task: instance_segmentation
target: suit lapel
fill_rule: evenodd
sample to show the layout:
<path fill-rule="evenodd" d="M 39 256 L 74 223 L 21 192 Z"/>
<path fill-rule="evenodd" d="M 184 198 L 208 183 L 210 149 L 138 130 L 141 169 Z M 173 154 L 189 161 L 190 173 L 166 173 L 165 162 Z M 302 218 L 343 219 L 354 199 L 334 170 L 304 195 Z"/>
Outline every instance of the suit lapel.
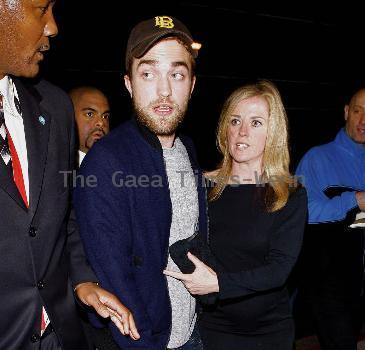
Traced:
<path fill-rule="evenodd" d="M 48 150 L 48 143 L 51 119 L 46 110 L 42 109 L 41 98 L 36 89 L 32 95 L 32 90 L 27 89 L 19 80 L 15 79 L 15 83 L 17 90 L 22 111 L 28 159 L 29 189 L 29 208 L 32 215 L 35 213 L 38 203 L 42 186 Z"/>

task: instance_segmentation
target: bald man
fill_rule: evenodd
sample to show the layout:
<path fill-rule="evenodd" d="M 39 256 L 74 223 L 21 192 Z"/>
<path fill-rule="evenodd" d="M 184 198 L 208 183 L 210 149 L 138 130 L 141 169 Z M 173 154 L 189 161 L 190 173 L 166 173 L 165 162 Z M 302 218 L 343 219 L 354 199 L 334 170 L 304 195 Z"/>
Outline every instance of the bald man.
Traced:
<path fill-rule="evenodd" d="M 364 264 L 364 230 L 358 225 L 352 225 L 355 219 L 359 219 L 358 213 L 365 211 L 365 89 L 361 89 L 352 96 L 349 102 L 344 108 L 345 127 L 340 130 L 334 140 L 327 144 L 315 147 L 308 151 L 301 161 L 296 173 L 304 178 L 308 196 L 309 212 L 309 223 L 304 242 L 302 263 L 305 270 L 303 277 L 305 281 L 303 292 L 310 306 L 315 320 L 322 350 L 356 350 L 361 321 L 361 309 L 363 290 Z"/>
<path fill-rule="evenodd" d="M 106 135 L 109 131 L 110 106 L 107 98 L 101 91 L 94 87 L 86 86 L 78 87 L 70 91 L 70 96 L 73 103 L 79 139 L 79 165 L 80 165 L 86 154 L 96 141 Z"/>
<path fill-rule="evenodd" d="M 93 307 L 98 314 L 115 322 L 121 333 L 133 335 L 133 319 L 128 309 L 124 307 L 116 297 L 99 286 L 98 280 L 87 262 L 70 204 L 71 185 L 64 181 L 63 175 L 73 169 L 74 131 L 72 105 L 67 95 L 57 87 L 43 80 L 25 80 L 38 76 L 40 64 L 50 47 L 50 40 L 59 33 L 53 14 L 54 0 L 0 0 L 0 196 L 0 245 L 1 249 L 0 264 L 0 307 L 2 315 L 0 319 L 0 349 L 43 350 L 86 350 L 87 346 L 76 308 L 76 297 L 80 303 Z"/>

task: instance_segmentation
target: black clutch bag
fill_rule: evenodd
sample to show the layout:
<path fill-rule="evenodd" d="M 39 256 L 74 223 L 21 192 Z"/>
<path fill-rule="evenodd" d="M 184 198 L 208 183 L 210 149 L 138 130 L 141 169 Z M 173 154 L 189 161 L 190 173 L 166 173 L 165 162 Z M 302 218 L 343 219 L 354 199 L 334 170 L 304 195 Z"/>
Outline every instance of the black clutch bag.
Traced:
<path fill-rule="evenodd" d="M 212 253 L 205 237 L 198 231 L 190 237 L 174 242 L 169 248 L 169 252 L 171 257 L 174 262 L 179 268 L 181 272 L 185 274 L 189 274 L 193 272 L 195 268 L 194 264 L 188 259 L 187 254 L 189 252 L 196 256 L 200 260 L 216 272 L 220 270 L 220 265 Z M 209 293 L 211 294 L 197 296 L 200 302 L 207 305 L 213 304 L 217 301 L 218 297 L 218 293 Z"/>

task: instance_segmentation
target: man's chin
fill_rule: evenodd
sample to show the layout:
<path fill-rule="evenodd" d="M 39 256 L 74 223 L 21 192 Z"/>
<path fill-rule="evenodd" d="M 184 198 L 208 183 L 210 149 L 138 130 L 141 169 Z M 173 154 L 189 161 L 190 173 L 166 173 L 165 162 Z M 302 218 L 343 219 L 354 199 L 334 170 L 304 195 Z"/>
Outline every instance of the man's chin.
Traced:
<path fill-rule="evenodd" d="M 134 108 L 137 119 L 140 123 L 146 127 L 153 133 L 158 136 L 164 136 L 166 137 L 174 135 L 178 127 L 183 120 L 185 115 L 186 108 L 181 109 L 176 105 L 172 114 L 164 115 L 158 114 L 154 112 L 153 108 L 138 108 L 134 103 Z"/>
<path fill-rule="evenodd" d="M 41 61 L 37 59 L 38 60 L 34 60 L 25 67 L 24 68 L 24 73 L 21 75 L 28 78 L 34 78 L 39 74 L 40 70 L 40 65 Z"/>
<path fill-rule="evenodd" d="M 10 73 L 13 74 L 15 76 L 27 78 L 35 78 L 38 74 L 40 70 L 40 69 L 39 65 L 32 65 L 30 66 L 25 67 L 22 69 L 14 70 L 14 71 Z"/>
<path fill-rule="evenodd" d="M 154 133 L 158 136 L 171 136 L 175 134 L 178 127 L 178 125 L 172 125 L 174 126 L 170 126 L 165 128 L 157 127 L 154 129 Z"/>
<path fill-rule="evenodd" d="M 360 145 L 365 146 L 365 136 L 363 135 L 359 135 L 361 136 L 358 136 L 354 138 L 352 138 L 353 141 Z"/>
<path fill-rule="evenodd" d="M 150 125 L 146 126 L 150 129 L 151 133 L 152 131 L 155 135 L 160 136 L 164 136 L 166 137 L 174 135 L 178 127 L 178 124 L 174 125 L 171 125 L 163 127 L 160 126 L 162 125 Z"/>
<path fill-rule="evenodd" d="M 176 118 L 172 121 L 171 120 L 167 122 L 159 122 L 156 120 L 152 118 L 147 118 L 143 116 L 137 114 L 137 117 L 138 121 L 146 127 L 153 133 L 158 136 L 169 136 L 173 135 L 176 131 L 180 123 Z"/>
<path fill-rule="evenodd" d="M 90 150 L 92 147 L 99 139 L 94 139 L 92 140 L 86 144 L 86 147 Z"/>

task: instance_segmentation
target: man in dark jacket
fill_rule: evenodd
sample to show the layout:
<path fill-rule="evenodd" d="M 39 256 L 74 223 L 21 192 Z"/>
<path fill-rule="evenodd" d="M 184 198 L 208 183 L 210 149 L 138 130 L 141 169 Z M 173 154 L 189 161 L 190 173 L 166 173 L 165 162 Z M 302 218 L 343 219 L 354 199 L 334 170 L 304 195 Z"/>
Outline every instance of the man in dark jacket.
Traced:
<path fill-rule="evenodd" d="M 177 268 L 169 256 L 168 247 L 175 241 L 189 237 L 198 229 L 206 235 L 206 216 L 205 193 L 192 142 L 186 137 L 177 134 L 178 125 L 183 120 L 195 82 L 194 61 L 197 54 L 190 32 L 179 20 L 166 16 L 159 16 L 136 24 L 130 35 L 126 52 L 126 67 L 125 84 L 132 98 L 135 112 L 134 118 L 118 127 L 94 145 L 82 165 L 80 173 L 84 178 L 94 174 L 97 182 L 93 188 L 79 186 L 75 193 L 75 206 L 83 240 L 89 260 L 103 286 L 116 294 L 133 311 L 141 337 L 137 343 L 123 337 L 112 326 L 112 333 L 119 346 L 124 349 L 164 350 L 169 349 L 201 349 L 202 345 L 196 327 L 195 301 L 181 282 L 163 275 L 164 267 Z"/>
<path fill-rule="evenodd" d="M 52 10 L 54 2 L 49 0 L 0 0 L 0 208 L 0 245 L 1 249 L 0 272 L 0 303 L 2 314 L 0 321 L 0 349 L 86 349 L 86 344 L 77 314 L 74 291 L 82 303 L 91 306 L 103 317 L 111 317 L 123 333 L 127 333 L 130 321 L 134 330 L 131 314 L 113 295 L 97 285 L 97 279 L 86 261 L 77 228 L 70 212 L 69 189 L 63 180 L 63 172 L 72 170 L 73 140 L 74 134 L 72 105 L 66 94 L 54 86 L 44 81 L 35 84 L 20 80 L 16 77 L 32 78 L 38 74 L 39 64 L 49 47 L 49 39 L 58 33 Z"/>

